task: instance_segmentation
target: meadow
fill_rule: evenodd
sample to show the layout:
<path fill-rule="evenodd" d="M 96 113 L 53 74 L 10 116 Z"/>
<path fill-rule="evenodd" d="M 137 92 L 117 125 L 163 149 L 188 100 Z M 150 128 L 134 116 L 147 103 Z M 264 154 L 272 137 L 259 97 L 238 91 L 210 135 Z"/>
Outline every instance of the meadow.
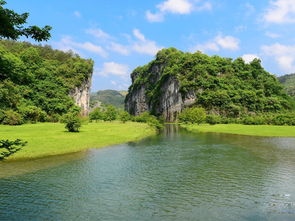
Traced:
<path fill-rule="evenodd" d="M 252 125 L 230 124 L 218 124 L 214 125 L 204 124 L 196 125 L 198 124 L 182 124 L 181 126 L 192 132 L 206 132 L 225 133 L 241 135 L 259 136 L 276 137 L 295 137 L 295 126 L 285 126 L 263 125 Z"/>
<path fill-rule="evenodd" d="M 11 140 L 20 139 L 29 143 L 21 150 L 8 158 L 8 160 L 17 160 L 38 158 L 77 152 L 89 149 L 90 148 L 98 148 L 132 141 L 136 141 L 148 136 L 156 133 L 155 129 L 143 123 L 128 122 L 124 123 L 118 122 L 100 122 L 98 123 L 90 123 L 83 125 L 79 133 L 71 133 L 66 131 L 64 124 L 58 123 L 48 123 L 26 124 L 18 126 L 12 126 L 0 125 L 0 139 L 7 139 Z"/>

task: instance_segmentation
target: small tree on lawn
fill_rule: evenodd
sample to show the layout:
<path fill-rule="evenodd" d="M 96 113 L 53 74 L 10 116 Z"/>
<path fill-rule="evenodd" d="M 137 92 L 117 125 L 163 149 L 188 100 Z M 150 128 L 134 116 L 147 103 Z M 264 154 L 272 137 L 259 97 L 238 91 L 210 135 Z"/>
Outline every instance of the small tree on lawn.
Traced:
<path fill-rule="evenodd" d="M 124 111 L 120 113 L 120 120 L 124 123 L 130 120 L 131 118 L 131 116 L 128 112 Z"/>
<path fill-rule="evenodd" d="M 82 125 L 81 120 L 75 113 L 69 113 L 65 115 L 64 116 L 62 122 L 65 123 L 65 128 L 70 132 L 79 132 L 79 130 L 81 126 Z"/>

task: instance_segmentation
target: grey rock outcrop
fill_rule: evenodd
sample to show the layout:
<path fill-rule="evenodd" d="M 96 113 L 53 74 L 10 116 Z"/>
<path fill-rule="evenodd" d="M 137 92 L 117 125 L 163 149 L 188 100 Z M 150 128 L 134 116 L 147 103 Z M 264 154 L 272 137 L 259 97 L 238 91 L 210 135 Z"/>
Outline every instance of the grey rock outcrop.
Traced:
<path fill-rule="evenodd" d="M 92 72 L 88 77 L 80 86 L 75 88 L 71 91 L 69 95 L 74 99 L 76 105 L 80 107 L 81 109 L 81 113 L 83 116 L 87 116 L 89 114 L 90 108 L 90 98 L 91 88 L 92 76 Z"/>
<path fill-rule="evenodd" d="M 196 99 L 194 91 L 190 91 L 184 95 L 180 93 L 180 82 L 173 76 L 165 76 L 165 79 L 162 79 L 162 75 L 164 66 L 156 64 L 150 67 L 148 71 L 148 83 L 140 84 L 130 88 L 129 92 L 125 100 L 125 109 L 131 114 L 137 116 L 144 112 L 148 111 L 158 116 L 163 116 L 165 120 L 169 122 L 173 122 L 177 119 L 177 115 L 186 107 L 192 105 Z M 160 79 L 161 83 L 160 88 L 156 89 L 159 91 L 156 98 L 157 102 L 151 102 L 148 96 L 148 90 L 146 89 L 146 85 L 151 85 L 151 87 L 155 86 Z M 134 84 L 139 76 L 135 71 L 132 75 L 132 84 Z"/>

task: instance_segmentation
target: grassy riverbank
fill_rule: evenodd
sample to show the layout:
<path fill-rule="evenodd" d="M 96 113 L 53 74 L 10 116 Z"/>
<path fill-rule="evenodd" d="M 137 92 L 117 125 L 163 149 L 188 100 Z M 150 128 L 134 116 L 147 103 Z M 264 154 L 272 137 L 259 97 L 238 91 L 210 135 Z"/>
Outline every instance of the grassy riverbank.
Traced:
<path fill-rule="evenodd" d="M 156 133 L 155 130 L 146 124 L 132 122 L 128 122 L 124 124 L 120 122 L 104 122 L 100 123 L 91 123 L 82 126 L 80 133 L 70 133 L 65 130 L 64 124 L 56 123 L 49 123 L 29 124 L 18 126 L 8 126 L 0 125 L 0 139 L 8 139 L 13 140 L 18 138 L 28 142 L 27 146 L 9 158 L 9 160 L 18 160 L 57 155 L 76 152 L 92 148 L 99 148 L 107 146 L 131 141 L 135 141 Z"/>
<path fill-rule="evenodd" d="M 225 133 L 243 135 L 259 136 L 280 137 L 295 137 L 295 126 L 284 126 L 262 125 L 251 125 L 229 124 L 222 124 L 212 125 L 204 124 L 202 125 L 180 125 L 183 127 L 193 132 L 206 132 Z"/>

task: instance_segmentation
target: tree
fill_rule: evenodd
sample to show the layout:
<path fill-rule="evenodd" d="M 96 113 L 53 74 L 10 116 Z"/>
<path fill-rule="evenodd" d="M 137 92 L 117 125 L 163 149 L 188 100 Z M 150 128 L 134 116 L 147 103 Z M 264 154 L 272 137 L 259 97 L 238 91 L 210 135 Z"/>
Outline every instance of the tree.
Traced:
<path fill-rule="evenodd" d="M 0 140 L 0 160 L 2 160 L 8 157 L 13 154 L 22 149 L 22 147 L 26 145 L 28 143 L 23 141 L 22 141 L 19 139 L 18 139 L 14 141 L 4 140 Z"/>
<path fill-rule="evenodd" d="M 43 40 L 47 41 L 51 37 L 50 33 L 51 27 L 46 25 L 45 27 L 41 28 L 37 26 L 34 26 L 24 27 L 24 23 L 25 25 L 29 16 L 29 13 L 18 14 L 12 10 L 2 7 L 7 3 L 3 0 L 0 0 L 0 37 L 16 40 L 21 36 L 30 37 L 37 41 L 43 41 Z"/>
<path fill-rule="evenodd" d="M 117 116 L 117 112 L 116 108 L 110 105 L 108 107 L 107 105 L 106 111 L 104 113 L 104 120 L 107 121 L 111 121 L 116 120 Z"/>
<path fill-rule="evenodd" d="M 127 121 L 131 119 L 131 116 L 128 112 L 124 111 L 120 113 L 120 120 L 124 123 Z"/>
<path fill-rule="evenodd" d="M 63 117 L 62 122 L 65 123 L 65 128 L 70 132 L 79 132 L 79 130 L 81 126 L 82 125 L 81 120 L 75 113 L 69 113 L 67 114 Z"/>
<path fill-rule="evenodd" d="M 184 123 L 195 123 L 199 124 L 205 121 L 206 117 L 206 113 L 204 109 L 202 108 L 186 108 L 179 116 L 179 120 Z"/>
<path fill-rule="evenodd" d="M 104 114 L 98 106 L 97 108 L 96 108 L 89 114 L 90 120 L 95 120 L 97 122 L 98 120 L 102 120 L 103 118 L 103 114 Z"/>

